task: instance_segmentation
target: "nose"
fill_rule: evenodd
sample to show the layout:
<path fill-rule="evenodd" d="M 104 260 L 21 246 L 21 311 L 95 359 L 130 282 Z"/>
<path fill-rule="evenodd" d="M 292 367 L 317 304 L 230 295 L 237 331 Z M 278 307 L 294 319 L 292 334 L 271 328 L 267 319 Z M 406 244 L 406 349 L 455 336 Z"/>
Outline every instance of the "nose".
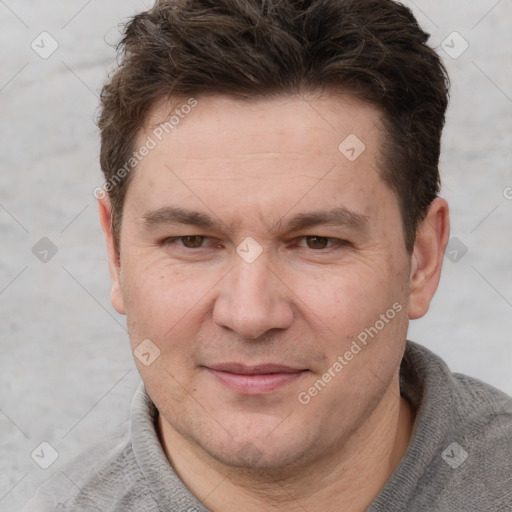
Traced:
<path fill-rule="evenodd" d="M 217 325 L 235 332 L 242 337 L 255 340 L 263 338 L 266 332 L 275 329 L 286 329 L 292 325 L 294 314 L 290 299 L 291 293 L 280 278 L 276 271 L 269 268 L 267 258 L 261 257 L 253 263 L 247 263 L 240 259 L 235 263 L 235 268 L 221 281 L 213 312 L 213 320 Z"/>

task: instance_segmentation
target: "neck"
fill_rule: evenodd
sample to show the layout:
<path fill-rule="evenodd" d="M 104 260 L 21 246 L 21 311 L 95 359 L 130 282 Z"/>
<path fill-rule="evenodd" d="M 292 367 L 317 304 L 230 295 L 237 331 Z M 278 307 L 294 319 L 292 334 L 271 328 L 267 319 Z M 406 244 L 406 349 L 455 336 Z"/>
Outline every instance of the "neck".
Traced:
<path fill-rule="evenodd" d="M 379 405 L 357 430 L 347 440 L 308 461 L 299 461 L 295 467 L 283 469 L 263 470 L 242 469 L 226 466 L 213 459 L 200 448 L 186 440 L 159 416 L 158 427 L 165 452 L 175 470 L 186 485 L 212 512 L 239 512 L 242 503 L 245 512 L 258 512 L 262 510 L 278 510 L 282 512 L 316 511 L 329 512 L 339 511 L 339 504 L 343 503 L 345 509 L 353 511 L 365 511 L 395 470 L 406 451 L 411 436 L 414 419 L 412 408 L 399 394 L 398 378 L 395 380 Z"/>

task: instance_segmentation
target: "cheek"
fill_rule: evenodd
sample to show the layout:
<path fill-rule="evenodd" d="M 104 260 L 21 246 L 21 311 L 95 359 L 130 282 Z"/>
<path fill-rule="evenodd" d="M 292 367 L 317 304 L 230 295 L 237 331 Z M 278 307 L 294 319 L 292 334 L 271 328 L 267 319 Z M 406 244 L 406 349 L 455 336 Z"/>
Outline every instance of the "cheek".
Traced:
<path fill-rule="evenodd" d="M 124 274 L 121 283 L 132 346 L 147 338 L 154 340 L 163 351 L 179 351 L 182 344 L 190 349 L 190 339 L 194 334 L 194 325 L 200 325 L 199 319 L 204 316 L 209 296 L 216 280 L 216 276 L 193 269 L 184 269 L 178 265 L 169 264 L 165 259 L 146 254 L 142 251 L 132 254 L 124 263 Z M 172 339 L 172 347 L 168 341 Z"/>
<path fill-rule="evenodd" d="M 401 284 L 397 279 L 397 275 L 394 269 L 385 264 L 376 266 L 374 261 L 369 264 L 358 262 L 334 269 L 330 268 L 306 279 L 303 274 L 297 276 L 294 291 L 299 299 L 305 305 L 304 311 L 310 311 L 309 316 L 313 315 L 328 328 L 336 333 L 342 333 L 348 337 L 356 334 L 357 329 L 367 324 L 380 314 L 384 312 L 397 300 L 401 299 Z"/>
<path fill-rule="evenodd" d="M 178 313 L 175 306 L 172 302 L 172 297 L 176 295 L 176 290 L 170 287 L 169 283 L 173 280 L 175 286 L 179 283 L 179 279 L 174 279 L 172 274 L 162 272 L 162 266 L 156 261 L 147 257 L 143 251 L 137 251 L 126 257 L 121 263 L 121 287 L 125 305 L 130 334 L 134 337 L 146 337 L 151 339 L 159 337 L 159 332 L 165 327 L 161 323 L 165 317 L 171 322 L 173 316 Z"/>
<path fill-rule="evenodd" d="M 190 371 L 193 366 L 193 353 L 197 348 L 194 341 L 200 301 L 189 282 L 177 268 L 166 267 L 154 259 L 150 262 L 144 261 L 143 254 L 126 261 L 125 276 L 130 276 L 123 281 L 123 292 L 125 299 L 128 331 L 135 362 L 149 394 L 155 400 L 164 397 L 174 403 L 183 401 L 188 391 L 193 389 Z M 151 360 L 145 362 L 141 355 L 149 352 Z"/>
<path fill-rule="evenodd" d="M 350 268 L 341 269 L 316 281 L 306 301 L 308 308 L 316 314 L 309 313 L 309 323 L 317 325 L 318 332 L 322 331 L 324 335 L 318 336 L 318 341 L 326 358 L 327 366 L 332 365 L 339 356 L 347 355 L 346 359 L 348 367 L 343 370 L 344 377 L 339 379 L 333 387 L 343 386 L 350 382 L 349 388 L 368 385 L 364 381 L 370 369 L 384 380 L 389 379 L 401 357 L 402 346 L 405 341 L 408 324 L 406 303 L 407 299 L 404 289 L 404 272 L 398 268 L 397 262 L 390 258 L 380 260 L 382 265 L 354 265 Z"/>

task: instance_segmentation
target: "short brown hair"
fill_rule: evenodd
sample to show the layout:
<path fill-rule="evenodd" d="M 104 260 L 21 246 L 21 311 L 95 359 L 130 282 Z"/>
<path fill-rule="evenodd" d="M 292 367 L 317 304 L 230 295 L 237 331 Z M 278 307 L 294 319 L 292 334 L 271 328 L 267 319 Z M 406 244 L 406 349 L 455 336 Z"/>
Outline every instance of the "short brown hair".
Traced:
<path fill-rule="evenodd" d="M 382 149 L 381 176 L 398 197 L 403 221 L 405 246 L 412 253 L 417 228 L 441 188 L 438 167 L 441 135 L 448 101 L 448 77 L 440 58 L 426 43 L 429 37 L 420 27 L 408 8 L 392 0 L 158 0 L 152 9 L 134 16 L 126 25 L 123 38 L 118 48 L 120 63 L 103 89 L 101 96 L 101 111 L 98 124 L 101 132 L 101 165 L 107 184 L 117 177 L 119 182 L 107 190 L 111 199 L 114 237 L 119 241 L 123 204 L 131 174 L 124 172 L 122 181 L 116 174 L 132 156 L 136 139 L 152 106 L 163 98 L 199 96 L 203 94 L 219 94 L 247 100 L 326 89 L 350 93 L 379 107 L 384 114 L 385 140 Z"/>

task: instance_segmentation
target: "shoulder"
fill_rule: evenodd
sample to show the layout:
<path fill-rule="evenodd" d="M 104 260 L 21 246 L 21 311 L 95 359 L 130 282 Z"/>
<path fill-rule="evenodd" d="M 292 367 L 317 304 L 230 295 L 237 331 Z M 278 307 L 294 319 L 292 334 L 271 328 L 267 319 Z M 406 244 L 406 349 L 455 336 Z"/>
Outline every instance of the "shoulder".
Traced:
<path fill-rule="evenodd" d="M 496 463 L 500 463 L 499 442 L 507 443 L 508 456 L 500 461 L 506 463 L 508 468 L 512 470 L 512 397 L 488 384 L 473 377 L 458 373 L 451 373 L 451 379 L 453 386 L 453 401 L 452 405 L 454 416 L 453 428 L 458 432 L 461 439 L 471 440 L 475 445 L 480 444 L 486 447 L 488 453 L 492 453 L 496 459 Z"/>
<path fill-rule="evenodd" d="M 467 510 L 474 506 L 483 507 L 487 510 L 504 511 L 512 510 L 512 398 L 504 393 L 477 379 L 461 374 L 452 374 L 455 391 L 452 404 L 453 416 L 450 427 L 446 433 L 443 449 L 436 465 L 443 482 L 439 489 L 438 505 L 440 509 Z"/>
<path fill-rule="evenodd" d="M 138 464 L 133 451 L 130 433 L 130 422 L 127 421 L 104 439 L 75 458 L 38 489 L 34 497 L 27 504 L 21 512 L 54 512 L 58 511 L 75 512 L 85 511 L 90 512 L 119 512 L 134 509 L 153 512 L 151 495 Z"/>
<path fill-rule="evenodd" d="M 485 510 L 512 510 L 512 397 L 488 384 L 470 376 L 451 372 L 443 360 L 425 348 L 408 342 L 406 372 L 414 376 L 411 394 L 416 393 L 419 419 L 416 431 L 416 440 L 429 450 L 417 450 L 423 454 L 424 466 L 416 490 L 415 505 L 427 507 L 435 504 L 434 510 L 475 510 L 485 505 Z"/>
<path fill-rule="evenodd" d="M 453 373 L 441 358 L 420 345 L 408 341 L 404 359 L 405 365 L 403 369 L 406 374 L 409 386 L 405 391 L 412 396 L 412 401 L 419 405 L 421 411 L 430 424 L 442 424 L 447 435 L 457 435 L 457 438 L 470 440 L 474 443 L 494 443 L 499 439 L 512 440 L 512 397 L 488 384 L 477 379 L 460 373 Z M 512 464 L 512 457 L 505 462 Z"/>
<path fill-rule="evenodd" d="M 455 372 L 452 376 L 456 391 L 453 405 L 454 415 L 453 434 L 457 433 L 460 443 L 468 446 L 468 460 L 470 455 L 474 465 L 475 474 L 485 475 L 498 482 L 504 480 L 511 489 L 509 496 L 512 505 L 512 397 L 497 389 L 475 378 Z"/>

